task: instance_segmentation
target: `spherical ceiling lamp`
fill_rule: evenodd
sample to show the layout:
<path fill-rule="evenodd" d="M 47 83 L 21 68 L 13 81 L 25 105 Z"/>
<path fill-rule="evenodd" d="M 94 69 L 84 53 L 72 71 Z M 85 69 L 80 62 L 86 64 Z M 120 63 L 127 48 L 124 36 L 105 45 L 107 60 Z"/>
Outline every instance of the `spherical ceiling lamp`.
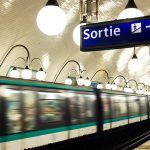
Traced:
<path fill-rule="evenodd" d="M 111 87 L 112 87 L 110 83 L 108 82 L 106 85 L 106 89 L 111 89 Z"/>
<path fill-rule="evenodd" d="M 117 90 L 117 86 L 114 82 L 111 86 L 112 90 Z"/>
<path fill-rule="evenodd" d="M 9 76 L 13 78 L 19 78 L 20 77 L 20 73 L 19 72 L 16 68 L 17 67 L 13 67 L 13 69 L 11 71 Z"/>
<path fill-rule="evenodd" d="M 79 46 L 80 46 L 80 28 L 82 25 L 86 25 L 87 19 L 86 21 L 86 16 L 83 16 L 83 21 L 79 22 L 81 23 L 79 24 L 74 28 L 73 33 L 73 39 L 75 43 Z"/>
<path fill-rule="evenodd" d="M 138 9 L 134 1 L 135 0 L 129 0 L 125 8 L 119 15 L 117 18 L 118 20 L 121 19 L 134 18 L 139 17 L 143 17 L 144 16 L 143 12 Z"/>
<path fill-rule="evenodd" d="M 84 80 L 81 75 L 80 78 L 77 79 L 77 84 L 80 86 L 84 85 Z"/>
<path fill-rule="evenodd" d="M 22 78 L 27 79 L 31 79 L 32 75 L 32 71 L 30 70 L 28 66 L 25 67 L 25 68 L 21 73 Z"/>
<path fill-rule="evenodd" d="M 137 71 L 141 70 L 142 66 L 135 53 L 134 54 L 132 58 L 129 62 L 128 65 L 128 69 L 133 72 L 137 72 Z"/>
<path fill-rule="evenodd" d="M 103 89 L 103 84 L 102 83 L 98 83 L 97 85 L 97 89 Z"/>
<path fill-rule="evenodd" d="M 124 92 L 129 92 L 129 90 L 127 86 L 126 87 L 125 85 Z"/>
<path fill-rule="evenodd" d="M 67 20 L 64 12 L 59 6 L 57 2 L 57 0 L 49 0 L 46 5 L 46 6 L 41 9 L 38 14 L 36 19 L 38 28 L 40 29 L 40 31 L 47 35 L 51 36 L 56 35 L 62 32 L 64 29 L 67 23 Z"/>
<path fill-rule="evenodd" d="M 68 76 L 65 80 L 65 84 L 67 85 L 71 85 L 72 83 L 72 79 Z"/>
<path fill-rule="evenodd" d="M 84 80 L 84 85 L 87 86 L 87 87 L 91 85 L 91 82 L 88 77 Z"/>
<path fill-rule="evenodd" d="M 41 69 L 36 73 L 36 78 L 39 80 L 44 80 L 46 76 L 46 74 L 43 70 L 43 68 L 39 68 Z"/>

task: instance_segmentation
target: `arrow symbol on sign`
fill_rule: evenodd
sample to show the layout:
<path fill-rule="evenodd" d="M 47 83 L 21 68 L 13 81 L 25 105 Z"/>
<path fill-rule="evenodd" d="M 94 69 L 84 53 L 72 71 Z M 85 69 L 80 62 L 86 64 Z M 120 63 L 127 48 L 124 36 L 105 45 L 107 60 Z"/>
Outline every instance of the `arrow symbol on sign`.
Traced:
<path fill-rule="evenodd" d="M 150 25 L 149 25 L 147 26 L 146 27 L 146 28 L 150 28 Z"/>

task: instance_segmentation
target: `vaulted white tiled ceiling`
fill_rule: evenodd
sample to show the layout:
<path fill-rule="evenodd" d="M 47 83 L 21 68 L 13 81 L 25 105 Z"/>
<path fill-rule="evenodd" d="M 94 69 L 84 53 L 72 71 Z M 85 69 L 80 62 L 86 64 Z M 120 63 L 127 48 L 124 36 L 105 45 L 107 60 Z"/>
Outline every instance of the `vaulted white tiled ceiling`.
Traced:
<path fill-rule="evenodd" d="M 47 0 L 0 0 L 0 58 L 2 59 L 3 55 L 13 46 L 17 44 L 22 44 L 26 46 L 29 50 L 32 58 L 37 57 L 41 58 L 43 62 L 46 73 L 47 71 L 46 81 L 53 81 L 56 75 L 66 61 L 73 59 L 77 61 L 81 64 L 82 68 L 88 70 L 88 76 L 91 78 L 94 73 L 99 69 L 103 69 L 107 70 L 110 76 L 114 77 L 120 74 L 124 76 L 128 79 L 134 78 L 139 82 L 143 82 L 146 84 L 150 84 L 150 76 L 149 78 L 150 70 L 150 64 L 149 66 L 150 58 L 149 51 L 144 49 L 142 46 L 136 48 L 136 52 L 139 58 L 144 66 L 141 71 L 135 74 L 129 74 L 127 66 L 129 61 L 132 56 L 133 52 L 133 48 L 104 51 L 90 52 L 81 52 L 79 48 L 73 41 L 72 37 L 72 33 L 74 28 L 79 22 L 79 0 L 58 0 L 60 5 L 65 11 L 67 18 L 67 25 L 64 31 L 60 35 L 56 36 L 48 36 L 41 33 L 37 27 L 36 22 L 36 16 L 39 10 L 46 4 Z M 115 20 L 120 12 L 123 10 L 126 5 L 128 0 L 99 0 L 99 21 Z M 23 67 L 24 63 L 20 60 L 14 63 L 15 59 L 18 57 L 25 57 L 26 53 L 18 47 L 9 55 L 0 69 L 0 74 L 5 76 L 10 66 L 16 65 Z M 150 0 L 134 0 L 140 10 L 146 15 L 150 15 Z M 64 80 L 68 74 L 68 71 L 73 68 L 77 68 L 76 64 L 70 62 L 64 69 L 58 78 L 57 82 L 64 82 Z M 103 73 L 99 73 L 93 80 L 102 80 L 99 78 L 106 75 Z M 38 63 L 33 63 L 33 69 L 38 69 L 39 64 Z"/>

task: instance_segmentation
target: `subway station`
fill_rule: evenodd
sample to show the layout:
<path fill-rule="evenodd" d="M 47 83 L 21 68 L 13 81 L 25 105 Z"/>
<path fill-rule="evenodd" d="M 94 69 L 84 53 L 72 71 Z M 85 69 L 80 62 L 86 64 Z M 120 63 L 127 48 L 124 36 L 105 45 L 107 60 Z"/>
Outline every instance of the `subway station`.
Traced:
<path fill-rule="evenodd" d="M 0 0 L 0 104 L 0 150 L 68 150 L 72 149 L 91 150 L 150 150 L 150 45 L 150 0 Z"/>

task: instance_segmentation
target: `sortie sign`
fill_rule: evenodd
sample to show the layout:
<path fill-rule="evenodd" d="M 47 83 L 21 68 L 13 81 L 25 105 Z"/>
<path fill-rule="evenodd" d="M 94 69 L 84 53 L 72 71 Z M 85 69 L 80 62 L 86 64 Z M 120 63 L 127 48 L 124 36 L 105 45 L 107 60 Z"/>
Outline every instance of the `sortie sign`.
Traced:
<path fill-rule="evenodd" d="M 141 45 L 150 44 L 150 16 L 145 16 L 147 17 L 143 17 L 131 19 L 119 20 L 104 22 L 99 23 L 89 24 L 82 26 L 81 27 L 81 45 L 80 47 L 81 51 L 86 51 L 84 52 L 91 51 L 96 51 L 114 49 L 121 48 L 125 48 L 133 46 Z"/>

